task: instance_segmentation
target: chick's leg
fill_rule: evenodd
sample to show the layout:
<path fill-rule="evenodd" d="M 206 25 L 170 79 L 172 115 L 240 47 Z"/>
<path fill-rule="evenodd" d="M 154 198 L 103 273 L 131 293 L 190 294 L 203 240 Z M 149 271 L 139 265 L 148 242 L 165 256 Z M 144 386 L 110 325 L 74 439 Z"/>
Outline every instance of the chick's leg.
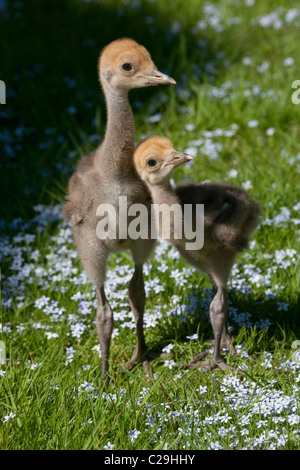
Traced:
<path fill-rule="evenodd" d="M 106 298 L 103 285 L 100 287 L 96 287 L 97 299 L 96 327 L 100 345 L 102 360 L 102 376 L 105 377 L 107 376 L 109 363 L 109 354 L 111 339 L 113 328 L 113 312 L 109 303 Z"/>
<path fill-rule="evenodd" d="M 213 344 L 213 353 L 211 358 L 202 362 L 198 362 L 210 354 L 209 350 L 203 351 L 191 360 L 185 367 L 202 368 L 206 371 L 218 367 L 224 369 L 229 367 L 224 361 L 221 356 L 221 348 L 229 349 L 232 355 L 237 353 L 232 343 L 232 339 L 228 332 L 227 327 L 228 299 L 226 289 L 227 282 L 235 257 L 235 253 L 222 249 L 214 251 L 210 256 L 207 272 L 212 282 L 214 296 L 211 302 L 209 314 L 213 331 L 213 341 L 204 341 Z"/>
<path fill-rule="evenodd" d="M 143 318 L 146 298 L 145 293 L 143 275 L 143 265 L 135 265 L 135 270 L 129 284 L 129 288 L 128 295 L 130 304 L 134 317 L 136 326 L 137 340 L 136 346 L 132 357 L 129 364 L 134 364 L 142 361 L 146 353 L 147 349 L 144 337 L 143 322 Z"/>
<path fill-rule="evenodd" d="M 226 289 L 223 287 L 218 287 L 214 297 L 210 305 L 210 317 L 214 338 L 210 341 L 213 345 L 213 352 L 211 358 L 201 361 L 210 354 L 210 350 L 205 350 L 196 356 L 186 365 L 183 367 L 201 369 L 205 372 L 219 368 L 223 370 L 229 369 L 236 370 L 225 362 L 221 355 L 221 349 L 225 348 L 230 350 L 231 354 L 236 354 L 235 348 L 232 344 L 232 339 L 227 330 L 227 321 L 228 301 Z"/>
<path fill-rule="evenodd" d="M 98 239 L 96 232 L 93 228 L 83 224 L 77 224 L 73 229 L 73 233 L 78 253 L 82 264 L 88 277 L 95 284 L 97 298 L 96 327 L 100 345 L 102 360 L 102 375 L 108 382 L 109 353 L 111 338 L 113 327 L 113 312 L 109 303 L 105 295 L 104 285 L 106 274 L 106 270 L 109 253 L 104 243 Z"/>

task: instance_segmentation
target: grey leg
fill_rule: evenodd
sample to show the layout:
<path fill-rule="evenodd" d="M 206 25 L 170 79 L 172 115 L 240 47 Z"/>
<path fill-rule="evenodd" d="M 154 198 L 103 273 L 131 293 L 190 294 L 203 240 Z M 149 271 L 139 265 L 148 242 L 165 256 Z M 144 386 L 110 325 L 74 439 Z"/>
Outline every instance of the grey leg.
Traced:
<path fill-rule="evenodd" d="M 84 225 L 80 224 L 73 228 L 74 237 L 78 252 L 83 266 L 89 278 L 96 287 L 97 302 L 96 323 L 96 327 L 101 349 L 102 361 L 102 376 L 107 378 L 109 362 L 109 353 L 111 337 L 113 326 L 113 313 L 110 305 L 106 298 L 104 290 L 104 285 L 106 274 L 106 270 L 108 255 L 108 251 L 104 244 L 97 238 L 95 230 Z"/>
<path fill-rule="evenodd" d="M 232 339 L 228 332 L 227 327 L 228 299 L 225 287 L 235 258 L 235 253 L 222 249 L 216 251 L 210 255 L 209 266 L 207 273 L 212 281 L 214 296 L 210 306 L 210 318 L 213 331 L 213 340 L 208 342 L 213 344 L 213 351 L 212 358 L 201 362 L 197 362 L 209 354 L 209 351 L 204 351 L 199 354 L 183 367 L 202 368 L 206 371 L 219 367 L 223 369 L 231 368 L 224 361 L 221 356 L 221 348 L 229 349 L 232 354 L 236 353 L 234 346 L 231 344 Z"/>
<path fill-rule="evenodd" d="M 213 325 L 213 317 L 217 317 L 216 323 L 216 327 L 220 320 L 220 315 L 224 316 L 221 339 L 220 342 L 220 349 L 224 348 L 230 351 L 232 355 L 236 354 L 236 351 L 232 343 L 232 338 L 228 331 L 227 317 L 228 311 L 228 297 L 226 289 L 223 285 L 219 286 L 215 285 L 213 281 L 213 289 L 214 297 L 211 303 L 210 308 L 210 317 L 213 331 L 215 337 L 215 333 Z M 214 345 L 215 345 L 215 340 L 208 341 Z"/>
<path fill-rule="evenodd" d="M 134 317 L 136 325 L 137 338 L 137 342 L 134 353 L 130 361 L 131 364 L 141 362 L 144 357 L 146 353 L 147 349 L 144 337 L 143 324 L 143 317 L 146 297 L 145 293 L 143 275 L 143 265 L 135 265 L 135 270 L 132 278 L 129 284 L 129 290 L 128 295 L 130 304 Z"/>
<path fill-rule="evenodd" d="M 221 341 L 222 337 L 226 338 L 227 332 L 225 332 L 226 327 L 228 304 L 228 300 L 226 290 L 222 287 L 218 287 L 215 295 L 211 303 L 210 308 L 210 318 L 214 336 L 214 349 L 212 357 L 212 360 L 217 363 L 223 361 L 220 354 L 221 348 Z"/>
<path fill-rule="evenodd" d="M 109 363 L 109 353 L 111 338 L 113 327 L 113 312 L 110 305 L 107 300 L 105 294 L 103 286 L 99 288 L 96 288 L 97 298 L 97 302 L 96 327 L 100 344 L 102 359 L 102 375 L 103 377 L 107 376 Z"/>

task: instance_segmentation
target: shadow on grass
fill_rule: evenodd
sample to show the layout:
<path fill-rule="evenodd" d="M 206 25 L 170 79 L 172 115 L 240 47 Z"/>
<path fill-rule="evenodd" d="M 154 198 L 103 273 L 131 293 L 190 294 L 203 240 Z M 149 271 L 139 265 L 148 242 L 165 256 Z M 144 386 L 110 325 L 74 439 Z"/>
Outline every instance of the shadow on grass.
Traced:
<path fill-rule="evenodd" d="M 4 57 L 1 61 L 0 79 L 5 80 L 7 91 L 7 105 L 0 107 L 0 144 L 3 150 L 0 160 L 1 168 L 0 183 L 2 200 L 8 204 L 1 204 L 1 218 L 9 220 L 19 217 L 26 219 L 33 216 L 32 207 L 39 203 L 51 204 L 63 201 L 69 176 L 79 155 L 96 147 L 98 135 L 103 136 L 106 118 L 104 100 L 98 83 L 97 62 L 100 50 L 108 43 L 119 37 L 131 37 L 147 47 L 159 69 L 172 75 L 179 84 L 190 77 L 201 82 L 204 64 L 214 59 L 224 46 L 228 49 L 235 41 L 229 38 L 226 31 L 226 42 L 219 32 L 191 34 L 191 26 L 199 21 L 189 11 L 183 19 L 179 2 L 168 6 L 165 2 L 125 2 L 117 1 L 85 2 L 81 0 L 31 0 L 18 6 L 18 2 L 9 4 L 7 18 L 0 20 L 0 42 L 5 45 Z M 137 117 L 141 116 L 153 98 L 163 93 L 167 98 L 173 92 L 170 88 L 158 89 L 133 90 L 131 100 Z M 163 113 L 170 100 L 164 99 L 158 110 Z M 174 28 L 174 20 L 180 20 L 180 30 Z M 203 48 L 198 45 L 200 39 L 205 40 Z M 201 6 L 197 6 L 197 12 L 201 16 Z M 79 151 L 77 155 L 70 153 L 75 150 Z M 236 44 L 237 50 L 244 46 Z M 196 66 L 199 74 L 194 75 Z"/>
<path fill-rule="evenodd" d="M 287 304 L 286 299 L 279 295 L 272 299 L 267 299 L 264 295 L 260 298 L 259 294 L 244 294 L 232 289 L 228 289 L 229 295 L 229 302 L 228 321 L 235 344 L 248 343 L 249 353 L 254 354 L 265 351 L 274 352 L 281 343 L 289 349 L 294 340 L 300 339 L 300 322 L 299 318 L 300 300 L 299 296 Z M 213 339 L 213 333 L 209 318 L 209 306 L 213 291 L 205 289 L 210 295 L 203 299 L 203 289 L 193 290 L 191 296 L 195 299 L 198 295 L 198 300 L 194 303 L 195 307 L 182 316 L 166 316 L 164 323 L 158 328 L 150 329 L 146 335 L 150 342 L 150 348 L 159 353 L 169 343 L 177 342 L 187 346 L 187 350 L 196 349 L 197 343 L 199 352 L 206 349 L 205 339 Z M 198 335 L 198 339 L 194 340 L 192 346 L 188 337 L 196 334 Z M 267 322 L 268 326 L 264 326 L 262 322 Z M 280 304 L 287 307 L 281 309 Z"/>

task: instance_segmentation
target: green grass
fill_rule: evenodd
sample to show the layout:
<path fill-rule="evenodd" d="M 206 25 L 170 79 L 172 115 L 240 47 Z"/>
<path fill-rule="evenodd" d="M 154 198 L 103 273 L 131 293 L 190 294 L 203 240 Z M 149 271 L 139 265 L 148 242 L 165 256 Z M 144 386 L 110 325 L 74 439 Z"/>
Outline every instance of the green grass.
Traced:
<path fill-rule="evenodd" d="M 0 13 L 0 43 L 5 45 L 0 64 L 0 80 L 6 81 L 7 105 L 0 105 L 0 185 L 1 189 L 0 258 L 2 277 L 3 328 L 8 362 L 0 368 L 0 449 L 56 449 L 185 450 L 218 448 L 229 449 L 299 449 L 300 363 L 291 362 L 294 340 L 300 339 L 299 303 L 299 176 L 300 170 L 299 107 L 291 102 L 292 82 L 299 78 L 297 55 L 300 15 L 292 17 L 297 1 L 273 2 L 207 2 L 190 0 L 188 10 L 183 0 L 130 1 L 30 0 L 11 3 L 5 14 Z M 147 298 L 145 321 L 147 343 L 151 349 L 166 352 L 153 362 L 154 375 L 149 377 L 141 365 L 128 372 L 125 366 L 135 345 L 135 331 L 126 292 L 133 267 L 129 253 L 119 253 L 110 259 L 106 290 L 115 313 L 115 326 L 111 349 L 110 384 L 106 389 L 102 381 L 95 326 L 95 293 L 78 262 L 69 227 L 61 221 L 60 208 L 65 199 L 68 178 L 81 155 L 95 148 L 105 131 L 105 106 L 95 67 L 101 48 L 117 37 L 132 37 L 149 49 L 158 68 L 176 78 L 177 86 L 132 91 L 129 96 L 134 110 L 137 142 L 146 135 L 166 135 L 178 150 L 189 150 L 197 154 L 193 166 L 179 169 L 174 178 L 177 183 L 185 179 L 223 181 L 246 187 L 262 208 L 262 220 L 249 249 L 238 258 L 229 283 L 229 319 L 239 354 L 225 359 L 233 366 L 244 369 L 244 375 L 219 371 L 204 374 L 180 367 L 206 347 L 203 339 L 212 336 L 207 314 L 211 293 L 209 281 L 187 265 L 171 248 L 160 244 L 145 267 Z M 155 124 L 146 119 L 159 113 Z"/>

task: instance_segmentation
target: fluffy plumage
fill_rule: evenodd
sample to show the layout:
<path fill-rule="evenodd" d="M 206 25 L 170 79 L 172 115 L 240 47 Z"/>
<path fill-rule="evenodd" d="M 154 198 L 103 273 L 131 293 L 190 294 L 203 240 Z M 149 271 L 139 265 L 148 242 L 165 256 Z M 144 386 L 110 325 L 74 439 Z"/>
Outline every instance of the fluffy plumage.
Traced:
<path fill-rule="evenodd" d="M 87 274 L 96 287 L 97 301 L 96 325 L 102 353 L 102 375 L 107 375 L 110 342 L 113 326 L 113 312 L 104 292 L 104 285 L 107 261 L 110 253 L 119 250 L 130 249 L 135 265 L 135 271 L 129 285 L 129 299 L 135 318 L 137 329 L 137 346 L 130 362 L 141 360 L 145 354 L 146 348 L 143 331 L 143 317 L 145 298 L 143 278 L 143 264 L 153 249 L 154 240 L 109 239 L 101 240 L 97 237 L 96 228 L 100 218 L 95 214 L 100 204 L 112 204 L 118 216 L 119 196 L 128 197 L 128 206 L 138 202 L 149 206 L 151 202 L 150 194 L 144 182 L 137 176 L 133 163 L 134 139 L 134 121 L 128 98 L 128 93 L 130 89 L 160 84 L 174 84 L 174 80 L 157 70 L 148 51 L 142 46 L 130 39 L 119 39 L 106 46 L 100 55 L 98 67 L 100 81 L 105 97 L 107 109 L 107 124 L 103 143 L 91 154 L 81 158 L 74 173 L 70 178 L 68 190 L 69 200 L 63 208 L 64 218 L 72 224 L 73 234 L 79 257 Z"/>
<path fill-rule="evenodd" d="M 228 306 L 226 288 L 226 284 L 237 253 L 246 248 L 251 234 L 258 224 L 260 212 L 258 204 L 252 200 L 245 191 L 237 187 L 220 183 L 211 183 L 205 184 L 187 183 L 180 185 L 174 190 L 170 186 L 169 180 L 174 169 L 183 163 L 192 159 L 192 157 L 176 151 L 169 140 L 161 137 L 152 137 L 139 144 L 135 150 L 134 159 L 136 169 L 141 178 L 147 185 L 151 194 L 154 204 L 181 205 L 181 218 L 179 222 L 171 221 L 169 241 L 175 245 L 183 257 L 192 265 L 208 275 L 211 279 L 214 291 L 214 297 L 210 306 L 210 317 L 214 335 L 214 349 L 212 360 L 197 364 L 198 358 L 203 358 L 206 354 L 202 354 L 191 361 L 190 366 L 195 367 L 213 368 L 217 365 L 223 368 L 227 367 L 220 355 L 220 351 L 222 347 L 234 349 L 231 344 L 231 338 L 227 331 L 227 314 Z M 204 204 L 204 243 L 202 249 L 192 250 L 186 248 L 188 240 L 184 238 L 176 238 L 176 223 L 182 224 L 184 219 L 185 204 L 192 205 L 192 215 L 190 224 L 194 232 L 196 228 L 196 204 Z M 159 234 L 163 237 L 162 220 L 157 210 L 156 215 L 156 222 Z"/>

